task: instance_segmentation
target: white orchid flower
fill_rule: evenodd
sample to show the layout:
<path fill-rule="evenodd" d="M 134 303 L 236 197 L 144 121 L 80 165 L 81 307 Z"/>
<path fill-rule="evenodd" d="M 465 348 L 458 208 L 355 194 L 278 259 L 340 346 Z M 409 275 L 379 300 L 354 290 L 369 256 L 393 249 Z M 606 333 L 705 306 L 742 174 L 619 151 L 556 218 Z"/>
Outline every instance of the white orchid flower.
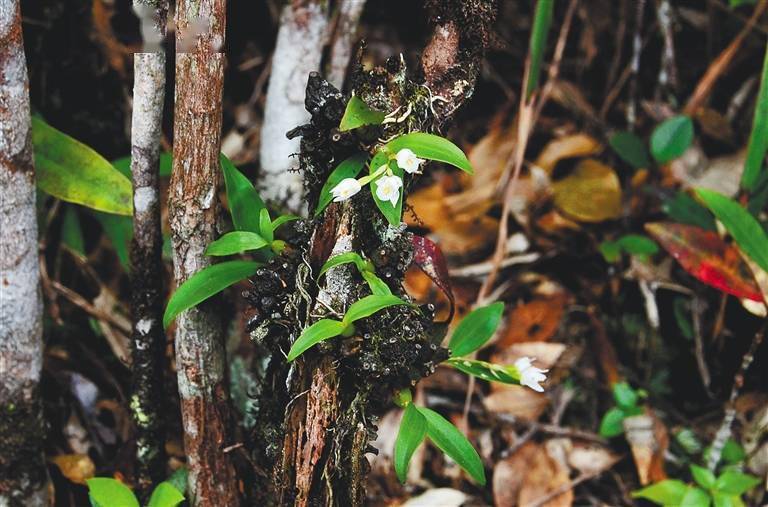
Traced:
<path fill-rule="evenodd" d="M 520 374 L 520 384 L 528 387 L 538 392 L 544 392 L 544 388 L 539 384 L 547 379 L 545 373 L 550 370 L 543 370 L 532 365 L 532 359 L 528 357 L 523 357 L 515 361 L 514 366 Z"/>
<path fill-rule="evenodd" d="M 395 157 L 398 165 L 401 168 L 405 171 L 411 174 L 420 173 L 419 168 L 424 161 L 424 159 L 418 158 L 414 152 L 407 148 L 405 148 L 398 151 Z"/>
<path fill-rule="evenodd" d="M 376 191 L 376 196 L 382 201 L 387 201 L 391 202 L 393 206 L 397 206 L 400 196 L 400 189 L 403 185 L 402 179 L 394 175 L 389 176 L 383 176 L 376 181 L 377 186 Z"/>
<path fill-rule="evenodd" d="M 345 178 L 334 187 L 331 191 L 334 198 L 333 201 L 338 202 L 344 201 L 350 198 L 359 192 L 363 186 L 354 178 Z"/>

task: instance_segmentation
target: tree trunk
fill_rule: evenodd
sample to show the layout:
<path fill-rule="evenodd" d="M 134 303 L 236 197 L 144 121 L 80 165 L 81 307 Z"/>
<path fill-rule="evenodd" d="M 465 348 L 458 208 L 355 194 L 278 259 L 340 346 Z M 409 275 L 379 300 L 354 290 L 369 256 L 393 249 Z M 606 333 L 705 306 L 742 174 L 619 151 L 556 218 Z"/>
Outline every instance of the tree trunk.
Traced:
<path fill-rule="evenodd" d="M 223 77 L 225 58 L 219 51 L 224 41 L 225 4 L 223 0 L 182 0 L 176 2 L 177 50 L 189 52 L 176 54 L 176 89 L 174 135 L 173 172 L 170 187 L 170 214 L 175 278 L 178 285 L 211 263 L 204 253 L 207 245 L 216 238 L 217 187 L 220 180 L 219 159 L 221 131 Z M 230 423 L 231 417 L 225 373 L 225 356 L 223 328 L 212 299 L 181 314 L 176 321 L 176 362 L 185 436 L 184 440 L 189 470 L 189 489 L 193 505 L 240 505 L 234 465 L 223 449 L 230 444 Z"/>
<path fill-rule="evenodd" d="M 338 7 L 328 65 L 328 81 L 342 91 L 349 65 L 360 19 L 367 0 L 342 0 Z"/>
<path fill-rule="evenodd" d="M 39 387 L 43 356 L 42 315 L 43 309 L 39 284 L 39 271 L 35 179 L 30 131 L 30 111 L 27 74 L 22 35 L 19 0 L 0 0 L 0 231 L 0 367 L 0 506 L 43 506 L 49 503 L 49 484 L 43 449 L 44 425 Z"/>
<path fill-rule="evenodd" d="M 440 345 L 440 328 L 432 323 L 431 309 L 397 305 L 355 323 L 355 337 L 335 338 L 304 353 L 293 365 L 272 371 L 289 382 L 285 398 L 290 400 L 281 429 L 284 449 L 274 462 L 273 483 L 274 495 L 279 505 L 362 505 L 365 500 L 365 477 L 369 467 L 365 454 L 373 451 L 368 443 L 375 437 L 375 419 L 390 406 L 393 394 L 435 371 L 435 366 L 449 355 Z M 366 73 L 359 66 L 351 78 L 352 92 L 371 106 L 382 111 L 410 111 L 401 122 L 388 123 L 375 136 L 364 129 L 340 134 L 337 128 L 344 110 L 345 99 L 333 86 L 316 75 L 310 76 L 306 93 L 306 109 L 312 112 L 310 123 L 294 130 L 292 136 L 302 135 L 300 161 L 310 208 L 317 202 L 322 185 L 337 164 L 364 146 L 372 153 L 378 141 L 411 131 L 439 132 L 453 113 L 471 96 L 495 15 L 496 1 L 431 0 L 427 5 L 435 31 L 422 57 L 423 84 L 409 80 L 402 58 L 392 57 L 385 66 Z M 407 299 L 401 282 L 413 258 L 412 238 L 403 226 L 389 227 L 365 191 L 351 201 L 331 204 L 316 222 L 303 254 L 315 272 L 334 253 L 351 250 L 362 253 L 374 263 L 377 273 L 386 281 L 393 293 Z M 307 318 L 289 298 L 281 313 L 293 316 L 294 327 L 287 331 L 275 331 L 265 340 L 281 344 L 285 351 L 307 325 L 330 312 L 341 316 L 352 303 L 371 292 L 350 265 L 331 269 L 318 286 L 298 271 L 294 278 L 302 287 L 299 293 L 309 296 Z M 261 398 L 261 408 L 269 404 L 268 396 Z"/>
<path fill-rule="evenodd" d="M 299 150 L 299 140 L 288 140 L 285 133 L 308 120 L 309 116 L 304 106 L 304 90 L 308 73 L 319 71 L 328 24 L 328 0 L 294 0 L 287 3 L 282 12 L 276 46 L 272 58 L 272 64 L 261 134 L 260 161 L 261 165 L 260 184 L 263 199 L 281 204 L 290 212 L 306 215 L 303 187 L 303 180 L 294 156 Z"/>
<path fill-rule="evenodd" d="M 164 423 L 160 408 L 163 402 L 163 382 L 165 335 L 162 323 L 163 289 L 162 240 L 159 198 L 159 158 L 165 88 L 165 71 L 166 57 L 153 34 L 161 30 L 145 30 L 152 38 L 145 37 L 145 49 L 155 46 L 156 52 L 134 53 L 134 91 L 133 95 L 131 167 L 134 197 L 133 236 L 131 249 L 132 279 L 132 343 L 133 387 L 130 405 L 136 430 L 136 479 L 141 498 L 146 499 L 153 485 L 162 480 L 165 474 Z M 161 15 L 156 20 L 153 8 L 147 17 L 164 32 L 165 18 Z"/>

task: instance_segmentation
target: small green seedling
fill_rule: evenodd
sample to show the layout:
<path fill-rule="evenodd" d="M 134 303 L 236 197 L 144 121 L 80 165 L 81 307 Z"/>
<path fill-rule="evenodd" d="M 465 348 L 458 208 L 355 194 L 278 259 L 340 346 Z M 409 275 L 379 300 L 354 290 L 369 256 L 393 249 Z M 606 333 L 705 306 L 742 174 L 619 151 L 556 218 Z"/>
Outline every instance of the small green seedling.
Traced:
<path fill-rule="evenodd" d="M 376 275 L 375 268 L 371 262 L 362 258 L 357 252 L 348 252 L 331 257 L 321 268 L 318 278 L 334 267 L 351 263 L 355 265 L 358 271 L 368 285 L 373 295 L 391 295 L 391 290 L 383 280 Z"/>
<path fill-rule="evenodd" d="M 132 491 L 124 483 L 112 478 L 98 477 L 87 480 L 89 498 L 93 507 L 140 507 L 140 502 Z M 153 491 L 146 507 L 175 507 L 181 504 L 185 499 L 182 490 L 186 480 L 186 472 L 184 472 L 184 481 L 179 485 L 173 476 L 168 480 L 161 482 Z"/>
<path fill-rule="evenodd" d="M 657 253 L 659 249 L 657 244 L 651 239 L 644 235 L 632 234 L 627 234 L 614 241 L 607 240 L 602 242 L 599 247 L 601 253 L 607 262 L 614 263 L 620 260 L 622 251 L 632 255 L 645 262 L 647 262 L 651 256 Z"/>
<path fill-rule="evenodd" d="M 616 405 L 607 411 L 603 417 L 600 425 L 599 434 L 604 437 L 608 438 L 618 436 L 624 432 L 623 420 L 629 417 L 639 415 L 643 413 L 643 408 L 638 403 L 648 395 L 642 390 L 634 390 L 627 382 L 619 382 L 613 385 L 613 395 Z"/>

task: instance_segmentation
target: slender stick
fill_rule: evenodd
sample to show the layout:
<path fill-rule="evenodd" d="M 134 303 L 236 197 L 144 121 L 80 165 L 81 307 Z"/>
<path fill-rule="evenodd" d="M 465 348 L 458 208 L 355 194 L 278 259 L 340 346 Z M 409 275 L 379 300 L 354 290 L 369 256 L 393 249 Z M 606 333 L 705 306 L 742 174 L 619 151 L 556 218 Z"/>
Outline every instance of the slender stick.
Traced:
<path fill-rule="evenodd" d="M 44 506 L 49 504 L 48 476 L 43 452 L 44 424 L 39 389 L 43 358 L 42 313 L 38 251 L 35 175 L 30 132 L 30 110 L 27 73 L 22 34 L 19 0 L 0 0 L 0 232 L 0 355 L 0 505 Z"/>
<path fill-rule="evenodd" d="M 212 263 L 204 254 L 205 249 L 216 237 L 217 191 L 220 181 L 219 158 L 221 137 L 222 99 L 225 57 L 220 51 L 224 44 L 225 0 L 181 0 L 176 2 L 177 49 L 176 68 L 173 169 L 170 185 L 169 212 L 172 237 L 174 272 L 177 285 Z M 189 473 L 188 483 L 192 506 L 235 506 L 240 504 L 232 453 L 223 453 L 224 448 L 234 443 L 230 435 L 231 412 L 225 375 L 226 364 L 223 327 L 212 300 L 182 313 L 176 320 L 176 362 L 185 444 Z"/>
<path fill-rule="evenodd" d="M 134 88 L 133 97 L 131 167 L 134 196 L 133 237 L 131 246 L 132 318 L 132 349 L 133 383 L 130 405 L 136 430 L 136 479 L 140 497 L 146 501 L 153 485 L 162 480 L 165 474 L 164 427 L 161 406 L 163 399 L 163 373 L 165 334 L 162 325 L 162 241 L 159 196 L 159 156 L 164 98 L 166 57 L 161 45 L 167 7 L 158 6 L 156 11 L 136 0 L 135 7 L 144 28 L 145 49 L 156 51 L 134 54 Z"/>

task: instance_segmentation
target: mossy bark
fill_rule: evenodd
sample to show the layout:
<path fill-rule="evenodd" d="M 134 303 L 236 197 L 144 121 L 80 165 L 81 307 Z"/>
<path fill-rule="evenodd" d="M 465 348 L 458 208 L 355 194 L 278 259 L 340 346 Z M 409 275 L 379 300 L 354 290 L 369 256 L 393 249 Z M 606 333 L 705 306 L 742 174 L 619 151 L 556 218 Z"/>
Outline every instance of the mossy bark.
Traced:
<path fill-rule="evenodd" d="M 263 466 L 273 466 L 270 499 L 280 505 L 363 505 L 365 498 L 365 478 L 369 468 L 366 453 L 376 452 L 369 444 L 376 434 L 375 420 L 391 403 L 392 395 L 434 371 L 435 365 L 447 357 L 447 351 L 439 346 L 440 330 L 433 323 L 430 308 L 392 307 L 356 323 L 353 337 L 332 339 L 310 350 L 289 366 L 280 355 L 273 358 L 267 381 L 281 390 L 276 399 L 287 403 L 282 422 L 274 419 L 284 412 L 270 407 L 272 393 L 261 395 L 257 435 L 282 435 L 282 449 L 269 453 L 255 451 L 255 459 Z M 386 112 L 401 111 L 401 121 L 340 133 L 337 128 L 348 98 L 316 74 L 309 76 L 305 104 L 312 121 L 288 134 L 292 137 L 301 136 L 300 166 L 304 176 L 306 201 L 313 210 L 325 180 L 338 163 L 363 148 L 371 154 L 380 141 L 409 131 L 440 132 L 447 119 L 471 96 L 495 11 L 495 0 L 463 1 L 429 2 L 435 32 L 425 51 L 419 80 L 411 80 L 400 57 L 391 58 L 385 67 L 365 72 L 359 64 L 350 79 L 351 90 L 373 108 Z M 369 194 L 363 192 L 350 201 L 332 204 L 309 224 L 307 242 L 297 246 L 302 268 L 315 274 L 330 256 L 347 251 L 357 251 L 370 259 L 393 293 L 408 299 L 401 282 L 414 254 L 410 234 L 403 227 L 388 226 Z M 341 316 L 349 305 L 371 292 L 352 266 L 331 268 L 318 285 L 310 275 L 294 276 L 301 298 L 284 298 L 280 309 L 286 323 L 277 326 L 267 318 L 260 318 L 253 335 L 263 343 L 271 343 L 275 354 L 287 349 L 306 326 L 323 316 Z"/>

